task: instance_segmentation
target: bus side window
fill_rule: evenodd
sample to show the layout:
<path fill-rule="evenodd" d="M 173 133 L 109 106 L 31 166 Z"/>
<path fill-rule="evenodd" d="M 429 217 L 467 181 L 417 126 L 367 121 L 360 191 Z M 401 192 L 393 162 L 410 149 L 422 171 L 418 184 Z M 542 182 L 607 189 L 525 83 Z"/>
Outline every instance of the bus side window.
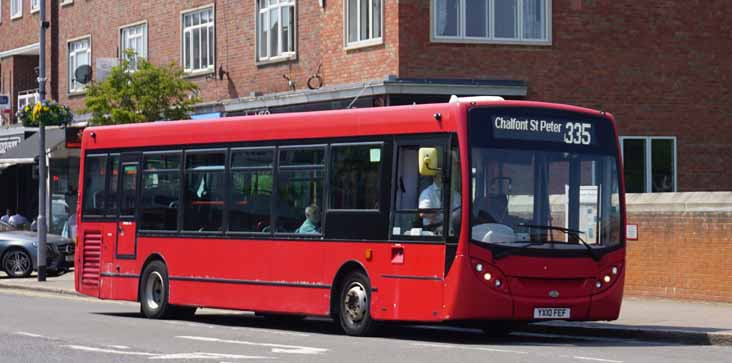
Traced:
<path fill-rule="evenodd" d="M 276 233 L 317 234 L 321 233 L 320 223 L 322 216 L 325 147 L 309 147 L 291 148 L 279 149 L 279 161 L 277 189 L 277 205 L 275 211 L 277 216 Z"/>
<path fill-rule="evenodd" d="M 223 232 L 224 187 L 225 172 L 224 174 L 225 156 L 225 151 L 197 151 L 193 152 L 187 152 L 186 159 L 185 184 L 184 194 L 183 231 L 206 232 Z"/>
<path fill-rule="evenodd" d="M 271 232 L 271 206 L 273 182 L 274 148 L 251 148 L 249 149 L 235 149 L 231 151 L 231 166 L 229 208 L 229 232 Z"/>
<path fill-rule="evenodd" d="M 438 236 L 443 234 L 443 223 L 444 215 L 442 191 L 443 187 L 442 182 L 443 169 L 444 147 L 440 145 L 429 144 L 421 145 L 405 145 L 400 147 L 398 151 L 397 170 L 394 219 L 392 229 L 392 236 Z M 434 153 L 431 157 L 437 158 L 437 165 L 440 170 L 432 175 L 420 175 L 420 147 L 424 150 L 428 148 Z"/>
<path fill-rule="evenodd" d="M 180 165 L 181 155 L 179 151 L 174 153 L 148 154 L 144 156 L 142 180 L 141 219 L 140 229 L 144 230 L 165 231 L 177 231 L 177 223 L 180 189 Z"/>
<path fill-rule="evenodd" d="M 106 155 L 93 155 L 87 156 L 85 161 L 84 182 L 83 209 L 83 214 L 87 216 L 92 215 L 100 216 L 104 214 L 105 196 L 105 178 L 107 174 L 107 156 Z"/>

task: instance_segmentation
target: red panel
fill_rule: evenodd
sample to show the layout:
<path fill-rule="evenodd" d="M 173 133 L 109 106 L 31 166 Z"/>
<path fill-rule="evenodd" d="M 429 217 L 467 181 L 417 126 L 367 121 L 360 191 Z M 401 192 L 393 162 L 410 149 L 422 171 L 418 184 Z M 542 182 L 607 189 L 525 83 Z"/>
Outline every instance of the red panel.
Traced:
<path fill-rule="evenodd" d="M 134 256 L 136 251 L 136 223 L 132 221 L 120 221 L 118 224 L 118 231 L 116 245 L 116 254 L 119 256 Z"/>

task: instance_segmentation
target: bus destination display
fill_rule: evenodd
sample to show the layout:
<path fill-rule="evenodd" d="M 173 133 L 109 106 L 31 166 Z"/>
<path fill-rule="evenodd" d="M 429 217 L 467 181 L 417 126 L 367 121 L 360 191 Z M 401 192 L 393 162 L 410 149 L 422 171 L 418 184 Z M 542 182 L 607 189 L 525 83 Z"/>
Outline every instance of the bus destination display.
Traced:
<path fill-rule="evenodd" d="M 491 120 L 493 128 L 494 138 L 499 139 L 552 142 L 579 145 L 592 145 L 596 144 L 595 130 L 592 123 L 584 122 L 573 120 L 561 120 L 537 118 L 514 116 L 493 116 Z"/>

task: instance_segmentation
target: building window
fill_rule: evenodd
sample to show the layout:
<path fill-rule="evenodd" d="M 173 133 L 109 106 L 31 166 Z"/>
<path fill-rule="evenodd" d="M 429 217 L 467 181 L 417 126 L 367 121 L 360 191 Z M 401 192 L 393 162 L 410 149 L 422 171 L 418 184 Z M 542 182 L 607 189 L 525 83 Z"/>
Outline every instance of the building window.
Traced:
<path fill-rule="evenodd" d="M 38 12 L 40 9 L 40 0 L 30 0 L 30 7 L 31 13 Z"/>
<path fill-rule="evenodd" d="M 32 90 L 23 91 L 18 93 L 17 102 L 18 110 L 22 109 L 26 106 L 34 106 L 38 102 L 39 94 L 37 88 Z"/>
<path fill-rule="evenodd" d="M 121 59 L 127 59 L 129 62 L 129 69 L 133 70 L 137 70 L 137 59 L 147 59 L 147 23 L 143 23 L 122 28 L 120 31 L 120 49 L 122 49 L 120 56 Z M 133 55 L 128 56 L 128 51 L 133 52 Z"/>
<path fill-rule="evenodd" d="M 184 71 L 188 73 L 211 71 L 214 69 L 215 46 L 214 23 L 214 10 L 212 6 L 207 8 L 191 11 L 183 14 L 182 23 L 182 32 L 183 36 L 182 45 Z"/>
<path fill-rule="evenodd" d="M 258 60 L 263 61 L 287 57 L 292 57 L 295 53 L 295 4 L 294 0 L 258 0 L 258 26 L 257 30 L 258 48 Z"/>
<path fill-rule="evenodd" d="M 22 17 L 22 6 L 23 0 L 10 0 L 10 18 L 13 19 Z"/>
<path fill-rule="evenodd" d="M 78 67 L 91 64 L 91 49 L 90 38 L 79 39 L 68 43 L 68 58 L 69 92 L 80 92 L 85 89 L 85 85 L 76 80 L 75 72 Z"/>
<path fill-rule="evenodd" d="M 551 0 L 432 0 L 433 39 L 440 41 L 468 41 L 498 43 L 504 42 L 511 43 L 549 43 L 551 31 Z"/>
<path fill-rule="evenodd" d="M 382 21 L 383 17 L 382 4 L 382 0 L 346 0 L 346 23 L 347 45 L 350 46 L 363 42 L 369 43 L 373 42 L 380 41 L 382 37 Z"/>
<path fill-rule="evenodd" d="M 677 191 L 676 162 L 676 137 L 621 137 L 622 146 L 626 193 L 673 192 Z"/>

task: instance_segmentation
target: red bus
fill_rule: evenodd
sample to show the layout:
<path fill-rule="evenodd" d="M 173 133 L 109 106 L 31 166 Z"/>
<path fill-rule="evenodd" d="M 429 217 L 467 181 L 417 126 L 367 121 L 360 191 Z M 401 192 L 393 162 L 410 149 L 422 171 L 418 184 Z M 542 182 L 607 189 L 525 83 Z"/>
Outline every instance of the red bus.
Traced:
<path fill-rule="evenodd" d="M 190 315 L 199 307 L 246 310 L 265 315 L 332 316 L 348 335 L 364 335 L 372 332 L 378 321 L 442 322 L 478 326 L 490 332 L 506 332 L 516 323 L 550 319 L 585 321 L 617 319 L 621 305 L 625 254 L 625 214 L 621 158 L 614 119 L 609 113 L 571 106 L 485 97 L 453 98 L 450 103 L 154 123 L 86 128 L 82 140 L 75 284 L 77 292 L 102 299 L 140 301 L 142 314 L 149 318 Z"/>

